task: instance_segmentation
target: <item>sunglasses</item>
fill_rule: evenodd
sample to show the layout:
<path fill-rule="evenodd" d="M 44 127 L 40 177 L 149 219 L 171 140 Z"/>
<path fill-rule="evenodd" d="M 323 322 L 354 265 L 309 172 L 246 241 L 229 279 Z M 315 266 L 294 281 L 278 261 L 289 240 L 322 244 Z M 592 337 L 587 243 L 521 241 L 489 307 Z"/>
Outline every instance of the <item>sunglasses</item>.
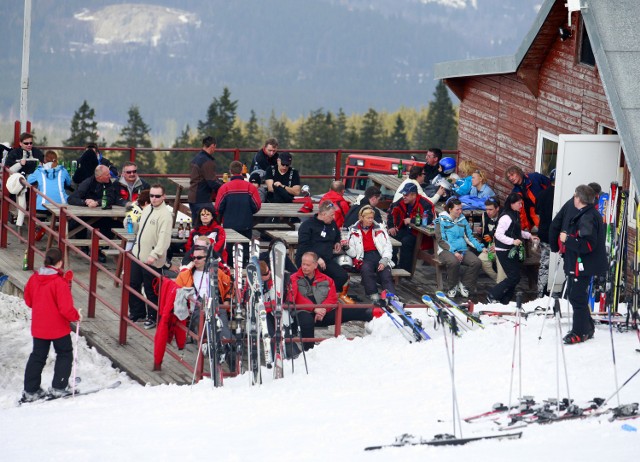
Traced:
<path fill-rule="evenodd" d="M 28 145 L 33 145 L 33 142 L 24 142 L 21 144 Z"/>
<path fill-rule="evenodd" d="M 192 256 L 191 259 L 194 260 L 202 260 L 206 258 L 206 256 Z"/>
<path fill-rule="evenodd" d="M 161 193 L 160 195 L 156 194 L 150 194 L 150 196 L 149 194 L 150 198 L 160 198 L 164 196 Z"/>
<path fill-rule="evenodd" d="M 124 172 L 126 174 L 133 174 L 137 173 L 137 168 L 136 170 L 132 170 Z"/>

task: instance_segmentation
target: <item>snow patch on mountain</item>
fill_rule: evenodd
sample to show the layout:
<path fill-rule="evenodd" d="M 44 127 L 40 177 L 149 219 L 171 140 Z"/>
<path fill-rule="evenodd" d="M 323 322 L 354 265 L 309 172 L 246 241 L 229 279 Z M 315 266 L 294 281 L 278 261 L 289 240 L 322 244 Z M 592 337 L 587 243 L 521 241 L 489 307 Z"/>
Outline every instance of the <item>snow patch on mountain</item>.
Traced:
<path fill-rule="evenodd" d="M 105 51 L 98 49 L 111 46 L 132 45 L 139 45 L 156 47 L 161 44 L 170 45 L 188 43 L 187 34 L 191 29 L 200 27 L 201 22 L 196 14 L 183 10 L 154 5 L 136 4 L 121 4 L 108 6 L 96 11 L 85 9 L 74 15 L 75 20 L 91 22 L 93 44 L 87 44 L 92 51 Z"/>

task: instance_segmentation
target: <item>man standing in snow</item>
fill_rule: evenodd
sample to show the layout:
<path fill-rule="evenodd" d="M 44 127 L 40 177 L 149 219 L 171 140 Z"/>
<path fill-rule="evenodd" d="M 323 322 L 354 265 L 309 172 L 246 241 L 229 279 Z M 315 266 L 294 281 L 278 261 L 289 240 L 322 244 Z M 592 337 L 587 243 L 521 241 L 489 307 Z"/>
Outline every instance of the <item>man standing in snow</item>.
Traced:
<path fill-rule="evenodd" d="M 56 353 L 54 375 L 49 393 L 53 397 L 60 397 L 69 394 L 68 382 L 72 367 L 73 357 L 70 322 L 78 322 L 82 317 L 75 307 L 69 284 L 63 277 L 62 266 L 62 252 L 57 248 L 51 248 L 46 252 L 43 267 L 31 276 L 25 287 L 24 296 L 25 304 L 32 309 L 31 331 L 33 338 L 33 350 L 28 360 L 25 371 L 22 402 L 29 402 L 44 398 L 47 394 L 41 387 L 41 377 L 52 342 Z"/>
<path fill-rule="evenodd" d="M 592 276 L 600 276 L 606 272 L 607 264 L 605 245 L 605 231 L 601 216 L 594 206 L 595 191 L 587 185 L 581 185 L 576 188 L 573 200 L 577 213 L 572 217 L 562 223 L 558 239 L 562 243 L 561 254 L 564 249 L 564 268 L 568 285 L 567 290 L 569 301 L 573 309 L 573 323 L 571 331 L 562 340 L 567 344 L 580 343 L 592 338 L 594 333 L 594 327 L 588 303 L 588 290 L 590 282 Z M 554 236 L 550 234 L 551 243 Z"/>

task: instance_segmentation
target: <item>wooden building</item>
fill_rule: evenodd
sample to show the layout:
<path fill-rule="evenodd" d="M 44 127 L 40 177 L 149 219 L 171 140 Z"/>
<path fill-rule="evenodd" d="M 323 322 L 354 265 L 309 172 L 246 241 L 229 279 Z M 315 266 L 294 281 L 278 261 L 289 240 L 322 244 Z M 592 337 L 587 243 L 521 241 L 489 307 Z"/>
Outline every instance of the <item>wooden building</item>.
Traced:
<path fill-rule="evenodd" d="M 618 179 L 634 190 L 628 171 L 634 172 L 635 183 L 639 184 L 640 162 L 640 30 L 634 23 L 640 16 L 640 0 L 568 0 L 545 0 L 531 29 L 514 55 L 501 57 L 441 63 L 436 65 L 435 78 L 443 79 L 460 100 L 459 125 L 459 149 L 461 158 L 473 159 L 488 173 L 489 181 L 499 195 L 504 197 L 512 187 L 504 178 L 505 169 L 511 165 L 519 165 L 525 172 L 538 171 L 547 174 L 555 167 L 562 135 L 618 135 L 622 154 L 616 157 L 619 164 Z"/>

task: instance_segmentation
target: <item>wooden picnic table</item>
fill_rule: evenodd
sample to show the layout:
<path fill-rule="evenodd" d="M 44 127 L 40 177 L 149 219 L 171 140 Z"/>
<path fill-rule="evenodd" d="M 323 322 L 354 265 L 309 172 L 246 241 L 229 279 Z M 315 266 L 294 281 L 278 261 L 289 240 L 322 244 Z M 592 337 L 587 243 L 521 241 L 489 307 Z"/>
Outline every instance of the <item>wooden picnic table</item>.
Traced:
<path fill-rule="evenodd" d="M 181 204 L 181 197 L 183 190 L 188 190 L 190 186 L 190 177 L 167 177 L 168 181 L 176 185 L 176 190 L 173 207 L 173 224 L 174 226 L 177 217 L 177 213 L 180 208 Z"/>
<path fill-rule="evenodd" d="M 284 241 L 288 248 L 291 259 L 294 260 L 295 255 L 295 251 L 298 244 L 298 230 L 267 230 L 266 233 L 269 236 L 275 239 L 280 239 Z M 401 242 L 397 240 L 390 236 L 392 246 L 397 247 L 401 246 Z"/>
<path fill-rule="evenodd" d="M 372 173 L 368 176 L 374 184 L 378 186 L 381 190 L 383 195 L 389 195 L 393 197 L 398 189 L 401 183 L 405 181 L 408 177 L 404 176 L 400 178 L 397 177 L 397 175 L 389 174 Z"/>
<path fill-rule="evenodd" d="M 61 206 L 57 204 L 48 203 L 44 205 L 51 213 L 51 226 L 53 230 L 56 226 L 63 206 L 67 212 L 79 217 L 89 225 L 93 224 L 102 218 L 124 218 L 127 213 L 126 208 L 121 206 L 113 206 L 109 209 L 103 209 L 99 207 L 93 208 L 83 206 L 65 205 Z M 71 231 L 65 230 L 65 235 L 67 239 L 71 238 L 85 228 L 78 227 Z M 51 246 L 53 239 L 53 235 L 49 235 L 47 249 Z"/>

